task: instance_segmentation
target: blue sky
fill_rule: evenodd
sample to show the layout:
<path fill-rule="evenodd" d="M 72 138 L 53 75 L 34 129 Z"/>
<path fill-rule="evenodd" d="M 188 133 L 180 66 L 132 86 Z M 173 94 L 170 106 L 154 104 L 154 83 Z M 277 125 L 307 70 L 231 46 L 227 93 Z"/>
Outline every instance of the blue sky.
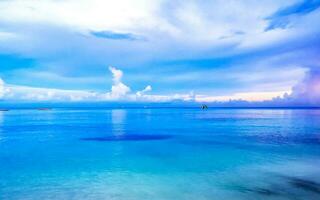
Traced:
<path fill-rule="evenodd" d="M 265 101 L 280 97 L 285 101 L 289 98 L 313 104 L 320 99 L 318 83 L 320 62 L 319 58 L 320 48 L 320 0 L 307 1 L 291 0 L 260 1 L 256 0 L 205 1 L 179 0 L 174 1 L 158 0 L 151 1 L 143 0 L 127 0 L 111 1 L 93 0 L 89 1 L 79 0 L 56 1 L 52 0 L 35 1 L 21 0 L 0 1 L 0 97 L 6 101 L 16 100 L 29 101 L 93 101 L 172 101 L 176 100 L 204 102 L 237 100 L 256 101 Z"/>

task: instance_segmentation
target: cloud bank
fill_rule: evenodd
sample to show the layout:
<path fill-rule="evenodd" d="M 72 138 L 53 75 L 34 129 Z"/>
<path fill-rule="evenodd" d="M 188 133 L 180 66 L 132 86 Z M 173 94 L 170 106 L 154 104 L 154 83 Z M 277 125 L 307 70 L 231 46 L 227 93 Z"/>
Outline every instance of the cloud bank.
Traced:
<path fill-rule="evenodd" d="M 305 105 L 320 106 L 320 68 L 316 67 L 318 68 L 311 68 L 306 74 L 304 79 L 292 88 L 292 93 L 288 95 L 286 95 L 281 99 L 276 99 L 282 103 L 287 103 L 293 105 Z"/>
<path fill-rule="evenodd" d="M 228 96 L 213 96 L 196 94 L 192 91 L 186 94 L 159 95 L 155 94 L 148 94 L 152 89 L 151 85 L 146 86 L 143 90 L 138 91 L 134 93 L 130 88 L 122 82 L 123 72 L 115 67 L 108 67 L 112 75 L 112 84 L 110 92 L 102 93 L 85 91 L 52 89 L 44 88 L 37 88 L 13 85 L 6 85 L 0 78 L 0 96 L 3 101 L 24 101 L 39 102 L 43 101 L 58 102 L 112 102 L 116 101 L 129 102 L 167 102 L 202 103 L 207 103 L 212 106 L 233 106 L 231 107 L 243 106 L 320 106 L 320 69 L 312 69 L 307 72 L 304 79 L 293 87 L 290 94 L 284 92 L 282 93 L 266 92 L 254 93 L 250 92 L 246 93 L 235 94 Z M 263 98 L 266 100 L 258 100 Z"/>
<path fill-rule="evenodd" d="M 181 98 L 176 96 L 154 95 L 147 95 L 146 93 L 152 90 L 152 87 L 149 85 L 142 90 L 135 93 L 131 93 L 131 89 L 126 85 L 122 82 L 123 72 L 115 67 L 110 66 L 109 69 L 112 75 L 112 84 L 110 92 L 102 93 L 93 92 L 77 90 L 66 90 L 46 88 L 39 88 L 23 86 L 15 85 L 11 85 L 5 84 L 1 78 L 0 81 L 0 98 L 4 101 L 58 101 L 64 102 L 65 101 L 71 101 L 76 102 L 83 101 L 125 101 L 130 102 L 138 101 L 159 102 L 163 102 L 170 101 L 175 99 L 179 99 Z"/>

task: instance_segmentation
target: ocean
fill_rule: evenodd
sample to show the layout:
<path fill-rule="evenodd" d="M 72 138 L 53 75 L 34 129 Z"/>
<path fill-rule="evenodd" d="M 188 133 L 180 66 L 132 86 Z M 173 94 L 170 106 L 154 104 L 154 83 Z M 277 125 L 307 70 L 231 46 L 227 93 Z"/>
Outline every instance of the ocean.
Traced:
<path fill-rule="evenodd" d="M 38 200 L 54 199 L 79 200 L 83 199 L 94 200 L 256 200 L 263 199 L 282 200 L 320 200 L 320 109 L 242 109 L 211 108 L 204 110 L 197 108 L 58 108 L 46 110 L 30 109 L 13 109 L 6 111 L 0 111 L 0 200 Z"/>

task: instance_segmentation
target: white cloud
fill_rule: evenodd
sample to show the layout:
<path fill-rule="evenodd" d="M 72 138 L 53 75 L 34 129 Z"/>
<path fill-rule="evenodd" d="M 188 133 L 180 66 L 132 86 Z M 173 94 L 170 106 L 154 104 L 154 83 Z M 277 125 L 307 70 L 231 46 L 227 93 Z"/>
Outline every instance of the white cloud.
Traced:
<path fill-rule="evenodd" d="M 2 96 L 4 100 L 32 101 L 72 101 L 70 102 L 81 101 L 83 102 L 88 101 L 115 101 L 122 100 L 120 101 L 141 102 L 169 102 L 173 101 L 194 102 L 224 102 L 232 100 L 243 100 L 252 102 L 257 101 L 270 100 L 275 97 L 282 96 L 286 93 L 290 93 L 290 91 L 264 92 L 259 92 L 237 93 L 233 95 L 225 96 L 196 95 L 192 92 L 185 94 L 159 95 L 151 95 L 143 93 L 140 91 L 135 94 L 130 93 L 122 94 L 122 96 L 111 94 L 113 93 L 99 93 L 86 91 L 72 90 L 64 90 L 45 88 L 38 88 L 22 86 L 8 85 L 5 90 L 2 86 Z"/>
<path fill-rule="evenodd" d="M 147 92 L 151 91 L 152 89 L 153 88 L 149 85 L 145 87 L 146 88 L 142 90 L 137 92 L 137 94 L 136 92 L 137 97 L 141 97 L 143 95 Z"/>
<path fill-rule="evenodd" d="M 16 39 L 16 35 L 13 33 L 0 31 L 0 40 L 1 42 L 12 39 Z"/>
<path fill-rule="evenodd" d="M 141 91 L 144 93 L 152 90 L 152 88 L 149 84 L 148 86 L 145 86 L 147 87 L 143 90 Z"/>
<path fill-rule="evenodd" d="M 119 84 L 121 81 L 122 75 L 123 77 L 123 73 L 122 71 L 117 69 L 114 67 L 110 66 L 109 69 L 111 72 L 113 76 L 113 80 L 114 84 Z"/>
<path fill-rule="evenodd" d="M 263 19 L 281 7 L 284 7 L 291 4 L 289 0 L 263 2 L 254 0 L 250 2 L 233 0 L 228 2 L 221 0 L 201 2 L 191 0 L 185 1 L 178 1 L 156 0 L 152 1 L 144 0 L 121 0 L 117 1 L 107 0 L 78 0 L 58 1 L 44 0 L 42 1 L 30 0 L 21 1 L 17 0 L 10 1 L 0 1 L 0 8 L 1 12 L 0 21 L 12 28 L 14 32 L 18 32 L 26 38 L 29 38 L 26 30 L 28 26 L 43 24 L 49 27 L 58 27 L 88 36 L 90 36 L 90 31 L 108 31 L 130 33 L 145 36 L 149 42 L 145 42 L 143 47 L 132 48 L 130 51 L 143 51 L 145 58 L 152 51 L 157 51 L 159 54 L 174 58 L 178 56 L 190 56 L 201 55 L 208 50 L 213 53 L 219 53 L 223 47 L 244 42 L 241 46 L 247 47 L 248 46 L 261 45 L 260 38 L 264 35 L 263 30 L 267 25 L 267 21 Z M 35 40 L 33 45 L 39 45 L 42 37 L 48 39 L 48 33 L 39 33 L 42 29 L 32 28 L 31 34 L 33 34 L 29 40 Z M 277 41 L 278 38 L 283 40 L 284 34 L 272 34 L 272 41 Z M 63 50 L 66 47 L 64 43 L 59 47 Z M 225 53 L 231 52 L 228 47 Z M 191 52 L 186 50 L 190 48 L 194 50 Z M 31 41 L 26 41 L 27 45 Z M 218 50 L 213 52 L 214 48 Z M 244 34 L 236 34 L 240 32 Z M 20 31 L 18 27 L 22 28 Z M 100 44 L 98 46 L 104 46 Z"/>
<path fill-rule="evenodd" d="M 319 17 L 318 15 L 306 17 L 296 23 L 297 29 L 277 30 L 267 32 L 263 31 L 268 25 L 266 18 L 279 9 L 292 4 L 292 0 L 264 1 L 252 0 L 248 5 L 248 1 L 231 0 L 227 2 L 223 0 L 207 1 L 197 1 L 193 0 L 181 1 L 155 0 L 151 1 L 145 0 L 76 0 L 60 1 L 44 0 L 40 1 L 34 0 L 13 0 L 9 1 L 0 1 L 0 8 L 1 12 L 0 21 L 4 24 L 9 34 L 20 35 L 22 39 L 12 39 L 11 43 L 6 45 L 8 49 L 26 54 L 26 51 L 47 51 L 52 47 L 54 55 L 65 50 L 68 45 L 81 45 L 88 47 L 76 49 L 84 51 L 89 47 L 102 53 L 103 57 L 111 54 L 110 58 L 115 60 L 117 58 L 123 61 L 123 56 L 112 56 L 114 52 L 124 54 L 128 60 L 131 56 L 138 59 L 139 55 L 143 55 L 143 59 L 148 59 L 152 56 L 174 58 L 174 59 L 213 56 L 224 54 L 230 54 L 279 43 L 288 39 L 303 38 L 308 32 L 314 33 L 317 24 L 310 24 L 310 22 L 316 22 Z M 140 35 L 148 40 L 140 43 L 130 41 L 112 42 L 106 39 L 103 43 L 95 44 L 96 40 L 75 39 L 75 33 L 90 37 L 90 31 L 108 31 Z M 304 26 L 305 21 L 309 22 L 308 26 Z M 62 31 L 71 32 L 71 36 Z M 62 41 L 69 40 L 67 45 Z M 48 40 L 53 41 L 49 46 Z M 99 52 L 95 56 L 100 57 Z M 44 29 L 49 29 L 47 33 Z M 16 47 L 12 50 L 12 45 Z M 41 26 L 46 28 L 37 28 Z"/>
<path fill-rule="evenodd" d="M 7 85 L 5 90 L 4 93 L 3 99 L 5 100 L 22 101 L 83 101 L 90 100 L 95 98 L 97 94 L 95 93 L 88 92 L 84 91 L 70 90 L 62 90 L 56 89 L 42 88 L 38 88 L 22 86 L 11 85 Z"/>
<path fill-rule="evenodd" d="M 4 20 L 9 21 L 44 23 L 58 24 L 66 26 L 71 26 L 83 29 L 97 29 L 127 27 L 133 22 L 143 18 L 147 18 L 156 1 L 138 0 L 120 0 L 116 1 L 108 0 L 74 0 L 62 1 L 42 0 L 44 1 L 30 0 L 21 1 L 19 0 L 13 0 L 11 1 L 1 1 L 0 8 L 3 12 L 0 18 Z"/>
<path fill-rule="evenodd" d="M 292 92 L 290 91 L 273 91 L 269 92 L 249 92 L 237 93 L 227 96 L 214 96 L 202 95 L 198 95 L 195 97 L 195 101 L 198 102 L 216 102 L 214 101 L 220 102 L 229 101 L 240 100 L 252 102 L 266 101 L 271 100 L 276 97 L 280 97 L 287 93 L 287 94 Z"/>
<path fill-rule="evenodd" d="M 112 86 L 111 92 L 111 96 L 115 98 L 117 98 L 124 97 L 129 91 L 130 93 L 130 88 L 126 86 L 126 85 L 122 83 L 118 83 L 118 84 Z"/>
<path fill-rule="evenodd" d="M 128 93 L 130 92 L 130 88 L 123 83 L 121 81 L 123 74 L 123 72 L 121 70 L 117 69 L 114 67 L 110 66 L 109 69 L 111 72 L 113 76 L 113 84 L 111 89 L 111 93 L 110 94 L 112 98 L 119 98 L 123 97 Z"/>

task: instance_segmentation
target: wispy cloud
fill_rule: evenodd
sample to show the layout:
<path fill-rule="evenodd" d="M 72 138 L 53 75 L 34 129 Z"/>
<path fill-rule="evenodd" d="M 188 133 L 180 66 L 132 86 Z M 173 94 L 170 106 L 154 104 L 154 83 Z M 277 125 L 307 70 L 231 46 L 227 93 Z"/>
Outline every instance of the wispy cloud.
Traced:
<path fill-rule="evenodd" d="M 145 39 L 141 36 L 136 35 L 131 33 L 121 33 L 110 31 L 91 31 L 90 33 L 94 36 L 100 38 L 115 40 L 130 40 L 132 41 L 137 40 L 141 40 Z"/>
<path fill-rule="evenodd" d="M 282 17 L 292 15 L 302 15 L 307 14 L 319 8 L 320 6 L 320 1 L 318 0 L 301 0 L 290 6 L 283 8 L 280 9 L 271 16 L 274 17 Z"/>
<path fill-rule="evenodd" d="M 137 92 L 137 94 L 136 92 L 137 97 L 141 97 L 142 96 L 146 93 L 152 90 L 152 87 L 149 85 L 145 87 L 146 88 L 142 90 Z"/>
<path fill-rule="evenodd" d="M 279 28 L 283 29 L 288 27 L 292 19 L 292 18 L 307 14 L 316 10 L 320 7 L 320 0 L 302 0 L 294 4 L 278 10 L 273 14 L 267 18 L 269 21 L 269 25 L 265 30 L 267 31 Z"/>

